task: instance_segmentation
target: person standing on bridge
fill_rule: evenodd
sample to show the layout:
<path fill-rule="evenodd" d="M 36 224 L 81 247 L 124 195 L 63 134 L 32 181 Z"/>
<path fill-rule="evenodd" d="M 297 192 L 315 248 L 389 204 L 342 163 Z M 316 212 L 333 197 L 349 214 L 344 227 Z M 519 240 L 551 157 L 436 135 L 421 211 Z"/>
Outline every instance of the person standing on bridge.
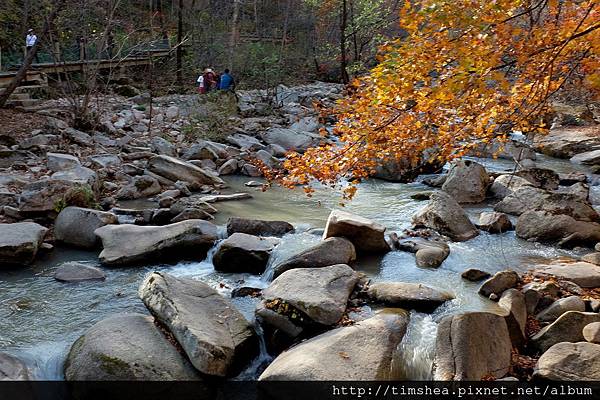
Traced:
<path fill-rule="evenodd" d="M 33 49 L 37 41 L 37 37 L 35 34 L 33 29 L 29 29 L 26 38 L 26 54 L 29 54 Z M 35 55 L 35 59 L 36 63 L 39 63 L 39 59 L 37 53 Z"/>

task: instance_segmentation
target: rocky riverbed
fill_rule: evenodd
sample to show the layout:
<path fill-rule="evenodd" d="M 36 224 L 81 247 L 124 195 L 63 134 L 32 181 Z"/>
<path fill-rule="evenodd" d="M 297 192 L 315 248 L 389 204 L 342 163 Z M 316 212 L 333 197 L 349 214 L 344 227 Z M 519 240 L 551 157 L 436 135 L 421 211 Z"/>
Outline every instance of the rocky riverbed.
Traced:
<path fill-rule="evenodd" d="M 500 155 L 501 160 L 470 157 L 450 164 L 441 174 L 425 176 L 410 184 L 394 182 L 401 172 L 388 165 L 379 178 L 362 184 L 357 198 L 343 210 L 337 204 L 338 194 L 319 187 L 313 200 L 298 192 L 275 188 L 263 193 L 261 174 L 255 159 L 273 167 L 288 150 L 302 151 L 329 138 L 317 134 L 322 122 L 310 107 L 315 100 L 327 105 L 342 96 L 342 86 L 319 83 L 295 88 L 281 88 L 273 103 L 261 92 L 242 92 L 234 131 L 220 143 L 188 136 L 183 128 L 197 104 L 192 96 L 172 96 L 156 99 L 150 116 L 146 96 L 106 98 L 111 110 L 100 118 L 102 130 L 85 132 L 70 127 L 62 117 L 61 101 L 54 101 L 36 115 L 47 122 L 16 142 L 4 134 L 0 163 L 0 265 L 0 293 L 4 315 L 0 327 L 0 375 L 8 379 L 131 380 L 201 380 L 209 377 L 268 380 L 499 379 L 600 379 L 600 294 L 600 225 L 596 150 L 600 148 L 599 126 L 556 127 L 545 139 L 515 140 L 502 149 L 480 149 L 472 156 Z M 585 362 L 573 360 L 572 354 L 581 354 Z"/>

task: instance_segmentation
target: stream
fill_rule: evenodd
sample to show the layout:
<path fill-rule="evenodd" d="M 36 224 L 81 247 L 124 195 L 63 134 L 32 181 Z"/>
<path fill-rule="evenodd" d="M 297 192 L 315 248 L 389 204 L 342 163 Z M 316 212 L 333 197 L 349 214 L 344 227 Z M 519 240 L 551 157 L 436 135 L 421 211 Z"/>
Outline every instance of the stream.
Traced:
<path fill-rule="evenodd" d="M 86 252 L 58 246 L 51 252 L 39 257 L 32 267 L 0 271 L 0 349 L 22 358 L 30 367 L 35 380 L 63 380 L 62 365 L 71 344 L 93 324 L 115 313 L 128 312 L 148 313 L 137 294 L 137 290 L 145 275 L 152 271 L 163 271 L 178 276 L 202 280 L 228 297 L 233 288 L 240 286 L 267 287 L 269 282 L 269 269 L 263 277 L 246 274 L 226 274 L 214 272 L 211 260 L 214 249 L 209 252 L 206 260 L 199 262 L 183 262 L 173 265 L 164 264 L 130 268 L 103 268 L 107 275 L 106 281 L 68 284 L 55 281 L 52 275 L 58 264 L 67 261 L 81 261 L 98 266 L 97 252 Z M 479 236 L 467 242 L 451 243 L 451 254 L 439 269 L 417 268 L 413 254 L 394 251 L 382 257 L 361 258 L 352 266 L 375 281 L 394 281 L 417 282 L 447 290 L 457 297 L 431 314 L 412 313 L 408 331 L 398 349 L 394 364 L 395 375 L 407 379 L 430 379 L 435 346 L 436 323 L 442 316 L 468 310 L 498 311 L 497 304 L 477 294 L 479 284 L 461 279 L 460 274 L 467 268 L 477 268 L 492 273 L 509 268 L 523 272 L 538 262 L 563 256 L 571 257 L 580 255 L 575 251 L 567 251 L 518 239 L 513 231 L 495 236 L 482 231 Z M 226 193 L 251 192 L 253 199 L 219 203 L 215 223 L 224 226 L 230 216 L 289 221 L 297 228 L 295 233 L 286 235 L 271 257 L 275 260 L 287 257 L 320 241 L 318 229 L 323 228 L 331 209 L 339 207 L 340 194 L 320 187 L 312 198 L 307 198 L 301 190 L 292 191 L 275 187 L 266 192 L 243 186 L 249 177 L 224 177 L 230 187 Z M 361 185 L 355 199 L 344 207 L 349 211 L 382 223 L 391 232 L 409 228 L 413 215 L 427 203 L 411 199 L 411 194 L 431 188 L 419 183 L 403 184 L 372 180 Z M 535 164 L 563 173 L 574 171 L 588 172 L 585 168 L 563 161 L 540 156 Z M 271 358 L 266 352 L 263 342 L 261 355 L 236 379 L 255 379 Z M 234 303 L 249 320 L 253 320 L 256 298 L 233 298 Z M 515 164 L 506 160 L 477 159 L 490 171 L 512 170 Z M 480 212 L 492 209 L 489 203 L 465 208 L 472 220 L 476 220 Z"/>

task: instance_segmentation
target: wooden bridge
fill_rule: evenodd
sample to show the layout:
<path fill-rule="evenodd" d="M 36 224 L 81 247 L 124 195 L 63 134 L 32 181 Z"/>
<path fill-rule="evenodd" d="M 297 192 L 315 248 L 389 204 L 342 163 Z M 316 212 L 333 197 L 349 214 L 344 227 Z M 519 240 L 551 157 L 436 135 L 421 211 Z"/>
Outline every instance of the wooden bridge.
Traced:
<path fill-rule="evenodd" d="M 167 57 L 170 53 L 170 49 L 159 49 L 147 51 L 143 54 L 133 55 L 122 58 L 102 59 L 94 59 L 48 63 L 34 63 L 28 71 L 27 75 L 21 86 L 34 85 L 48 85 L 48 75 L 55 74 L 77 72 L 85 72 L 91 70 L 116 70 L 117 74 L 121 74 L 126 68 L 130 67 L 150 64 L 154 58 Z M 16 75 L 17 71 L 0 72 L 0 88 L 6 87 Z"/>

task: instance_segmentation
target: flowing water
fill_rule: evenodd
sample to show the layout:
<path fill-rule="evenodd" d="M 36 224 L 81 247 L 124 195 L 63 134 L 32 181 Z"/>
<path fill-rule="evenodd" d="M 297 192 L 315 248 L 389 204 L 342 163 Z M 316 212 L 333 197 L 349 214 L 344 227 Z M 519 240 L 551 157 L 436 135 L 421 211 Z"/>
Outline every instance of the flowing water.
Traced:
<path fill-rule="evenodd" d="M 152 271 L 164 271 L 179 276 L 202 280 L 226 295 L 237 286 L 266 287 L 271 279 L 269 268 L 263 277 L 246 274 L 225 274 L 214 272 L 211 260 L 214 248 L 202 262 L 184 262 L 173 265 L 162 264 L 131 268 L 103 268 L 107 275 L 106 281 L 69 284 L 57 282 L 51 277 L 58 264 L 65 261 L 81 261 L 98 266 L 97 254 L 58 247 L 53 252 L 40 258 L 30 267 L 0 272 L 0 349 L 19 356 L 29 364 L 36 378 L 49 380 L 62 379 L 62 365 L 71 344 L 94 323 L 112 314 L 122 312 L 148 313 L 137 295 L 137 290 L 145 275 Z M 381 257 L 360 258 L 354 267 L 376 281 L 394 281 L 417 282 L 451 291 L 457 297 L 429 315 L 413 312 L 407 334 L 399 347 L 394 367 L 403 378 L 429 379 L 435 343 L 436 323 L 443 315 L 468 310 L 498 311 L 497 304 L 477 295 L 478 284 L 460 279 L 460 273 L 468 268 L 482 269 L 491 273 L 508 268 L 524 271 L 537 262 L 562 256 L 577 256 L 575 253 L 520 240 L 511 232 L 499 235 L 482 234 L 469 242 L 451 243 L 451 254 L 439 269 L 417 268 L 413 254 L 393 251 Z M 220 203 L 215 222 L 223 227 L 229 217 L 235 216 L 288 221 L 296 226 L 297 232 L 286 236 L 271 258 L 276 261 L 309 247 L 320 240 L 319 234 L 331 209 L 339 207 L 340 194 L 325 188 L 319 188 L 311 200 L 300 191 L 274 188 L 264 193 L 244 186 L 248 178 L 232 177 L 227 179 L 231 192 L 249 191 L 254 197 L 248 200 Z M 410 199 L 411 194 L 431 189 L 419 183 L 399 184 L 374 180 L 361 185 L 356 198 L 345 206 L 347 210 L 382 223 L 391 231 L 399 231 L 410 226 L 411 216 L 426 204 Z M 237 379 L 254 379 L 271 359 L 263 343 L 261 355 Z M 234 303 L 247 318 L 252 321 L 257 300 L 247 297 L 233 299 Z M 543 159 L 539 163 L 563 173 L 578 169 L 567 162 Z M 484 160 L 487 168 L 494 171 L 510 170 L 515 166 L 508 161 Z M 481 211 L 491 209 L 486 204 L 466 209 L 474 220 Z M 372 311 L 367 307 L 362 314 L 369 315 Z"/>

